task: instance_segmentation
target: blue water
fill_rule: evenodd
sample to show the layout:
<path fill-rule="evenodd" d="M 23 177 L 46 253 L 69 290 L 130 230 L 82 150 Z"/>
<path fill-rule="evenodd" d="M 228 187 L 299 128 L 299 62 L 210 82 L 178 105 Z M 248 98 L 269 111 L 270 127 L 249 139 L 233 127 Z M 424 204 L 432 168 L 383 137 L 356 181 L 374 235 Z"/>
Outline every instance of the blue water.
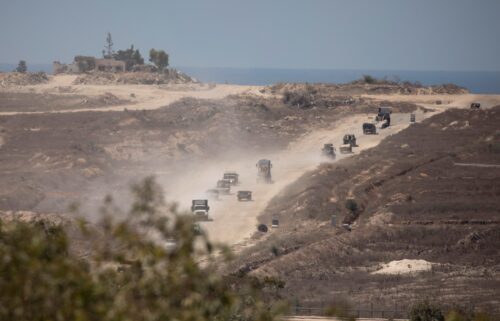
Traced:
<path fill-rule="evenodd" d="M 425 85 L 433 85 L 447 83 L 452 83 L 466 88 L 475 93 L 481 93 L 500 94 L 500 71 L 394 71 L 372 70 L 308 69 L 283 69 L 261 68 L 212 68 L 190 67 L 175 67 L 187 74 L 203 82 L 228 83 L 246 85 L 268 85 L 280 82 L 338 83 L 346 83 L 361 78 L 365 73 L 378 78 L 399 79 L 403 81 L 418 81 Z M 52 66 L 48 64 L 36 64 L 32 65 L 28 64 L 29 72 L 42 71 L 52 73 Z M 11 71 L 15 68 L 16 64 L 0 64 L 0 71 Z"/>

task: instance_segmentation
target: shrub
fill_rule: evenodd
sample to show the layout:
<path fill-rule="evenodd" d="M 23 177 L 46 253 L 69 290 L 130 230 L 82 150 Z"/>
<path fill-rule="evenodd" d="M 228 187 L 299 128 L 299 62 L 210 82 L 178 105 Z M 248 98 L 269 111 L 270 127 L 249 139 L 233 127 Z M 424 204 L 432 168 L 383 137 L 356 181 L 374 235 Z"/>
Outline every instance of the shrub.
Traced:
<path fill-rule="evenodd" d="M 261 300 L 259 292 L 251 283 L 241 279 L 234 285 L 212 271 L 213 254 L 214 248 L 204 235 L 195 233 L 190 215 L 180 215 L 175 206 L 164 202 L 161 191 L 152 178 L 148 178 L 142 183 L 133 187 L 134 201 L 129 212 L 121 213 L 108 196 L 101 211 L 103 217 L 99 223 L 100 231 L 94 234 L 89 228 L 84 229 L 92 248 L 90 258 L 83 260 L 69 254 L 69 240 L 63 228 L 46 222 L 34 224 L 19 222 L 0 222 L 0 289 L 0 320 L 104 320 L 265 320 L 271 320 L 278 311 Z M 200 257 L 206 258 L 203 269 L 197 264 Z"/>
<path fill-rule="evenodd" d="M 362 78 L 363 82 L 367 84 L 375 84 L 377 82 L 376 78 L 372 77 L 374 76 L 368 75 L 363 75 Z"/>
<path fill-rule="evenodd" d="M 358 205 L 356 201 L 353 199 L 348 199 L 345 204 L 346 209 L 347 209 L 353 214 L 355 214 L 356 213 L 358 209 Z"/>
<path fill-rule="evenodd" d="M 27 67 L 26 61 L 24 60 L 20 60 L 18 64 L 18 66 L 17 66 L 15 71 L 21 73 L 26 73 L 28 68 Z"/>
<path fill-rule="evenodd" d="M 410 311 L 410 321 L 446 321 L 441 311 L 440 307 L 431 303 L 427 301 L 424 301 L 413 306 Z"/>

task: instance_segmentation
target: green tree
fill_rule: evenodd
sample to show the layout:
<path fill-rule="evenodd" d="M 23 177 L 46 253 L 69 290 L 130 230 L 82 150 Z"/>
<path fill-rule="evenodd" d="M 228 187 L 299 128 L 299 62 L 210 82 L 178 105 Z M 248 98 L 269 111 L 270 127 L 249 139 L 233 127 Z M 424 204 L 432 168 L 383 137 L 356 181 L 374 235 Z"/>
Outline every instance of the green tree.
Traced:
<path fill-rule="evenodd" d="M 357 210 L 358 210 L 358 206 L 357 202 L 353 199 L 347 199 L 345 205 L 346 209 L 348 209 L 351 213 L 352 214 L 356 214 Z"/>
<path fill-rule="evenodd" d="M 20 60 L 18 64 L 18 66 L 17 66 L 15 71 L 21 73 L 26 73 L 27 71 L 27 64 L 25 60 Z"/>
<path fill-rule="evenodd" d="M 140 53 L 138 49 L 134 49 L 134 45 L 130 45 L 132 46 L 128 49 L 124 50 L 118 50 L 114 55 L 113 53 L 113 58 L 117 60 L 124 61 L 126 64 L 126 70 L 131 70 L 134 65 L 142 65 L 144 64 L 144 60 Z"/>
<path fill-rule="evenodd" d="M 87 72 L 95 69 L 96 64 L 95 63 L 95 58 L 90 56 L 75 56 L 74 60 L 77 64 L 79 68 L 80 72 Z"/>
<path fill-rule="evenodd" d="M 149 61 L 153 63 L 160 71 L 162 71 L 167 67 L 169 66 L 169 55 L 163 50 L 155 50 L 154 48 L 150 50 L 149 56 Z"/>
<path fill-rule="evenodd" d="M 368 75 L 363 75 L 362 77 L 363 81 L 367 84 L 375 84 L 377 82 L 376 78 L 372 77 L 374 76 Z"/>
<path fill-rule="evenodd" d="M 130 210 L 123 212 L 117 208 L 108 196 L 101 210 L 102 217 L 97 231 L 82 224 L 89 255 L 84 261 L 71 254 L 68 236 L 62 227 L 43 222 L 36 224 L 17 222 L 0 222 L 0 290 L 0 320 L 83 320 L 87 321 L 150 320 L 250 320 L 265 321 L 272 320 L 278 310 L 264 303 L 257 288 L 242 279 L 230 284 L 225 278 L 214 273 L 214 246 L 209 242 L 204 233 L 195 233 L 191 216 L 179 214 L 175 205 L 165 202 L 161 190 L 151 177 L 132 188 L 134 200 Z M 201 257 L 205 263 L 203 269 L 198 263 Z"/>

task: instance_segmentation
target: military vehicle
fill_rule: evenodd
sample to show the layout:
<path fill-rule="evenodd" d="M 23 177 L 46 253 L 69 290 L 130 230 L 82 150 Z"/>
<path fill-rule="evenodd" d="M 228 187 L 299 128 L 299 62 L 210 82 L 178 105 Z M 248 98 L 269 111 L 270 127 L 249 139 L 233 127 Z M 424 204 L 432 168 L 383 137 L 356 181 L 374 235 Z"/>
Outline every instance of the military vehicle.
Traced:
<path fill-rule="evenodd" d="M 324 144 L 324 145 L 321 151 L 322 156 L 330 158 L 334 160 L 336 157 L 336 150 L 332 143 L 331 145 L 330 143 L 328 144 Z"/>
<path fill-rule="evenodd" d="M 264 159 L 262 159 L 257 162 L 256 166 L 258 170 L 257 175 L 257 182 L 260 183 L 272 183 L 271 172 L 272 165 L 270 160 Z"/>
<path fill-rule="evenodd" d="M 415 123 L 416 121 L 416 117 L 415 113 L 411 113 L 410 116 L 410 121 L 411 123 Z"/>
<path fill-rule="evenodd" d="M 390 117 L 389 113 L 385 119 L 385 121 L 382 125 L 381 128 L 384 129 L 390 126 L 391 121 Z"/>
<path fill-rule="evenodd" d="M 356 142 L 356 138 L 354 134 L 346 134 L 343 139 L 343 144 L 350 144 L 352 148 L 357 146 Z"/>
<path fill-rule="evenodd" d="M 223 175 L 223 179 L 225 179 L 229 180 L 232 186 L 240 185 L 239 184 L 239 174 L 238 174 L 235 172 L 225 172 Z"/>
<path fill-rule="evenodd" d="M 216 187 L 219 193 L 219 195 L 224 194 L 230 194 L 231 183 L 230 180 L 224 179 L 220 180 L 218 180 Z"/>
<path fill-rule="evenodd" d="M 191 210 L 197 220 L 209 220 L 209 211 L 210 207 L 208 205 L 208 200 L 196 199 L 198 200 L 192 200 L 192 203 Z"/>
<path fill-rule="evenodd" d="M 238 201 L 252 201 L 252 192 L 250 191 L 238 191 L 237 193 L 237 197 Z"/>
<path fill-rule="evenodd" d="M 339 150 L 341 154 L 345 154 L 352 153 L 352 146 L 349 144 L 344 144 L 339 147 Z"/>
<path fill-rule="evenodd" d="M 363 133 L 364 134 L 376 134 L 376 126 L 374 124 L 370 123 L 365 123 L 362 125 Z"/>
<path fill-rule="evenodd" d="M 480 109 L 481 105 L 482 104 L 478 103 L 474 102 L 475 103 L 471 103 L 470 108 L 473 109 Z"/>
<path fill-rule="evenodd" d="M 207 198 L 211 200 L 219 200 L 219 190 L 217 189 L 208 189 L 206 192 Z"/>
<path fill-rule="evenodd" d="M 388 119 L 386 118 L 391 116 L 390 115 L 392 112 L 392 107 L 380 107 L 379 106 L 377 115 L 375 119 L 378 121 L 382 121 Z"/>
<path fill-rule="evenodd" d="M 272 218 L 271 227 L 274 228 L 278 228 L 279 226 L 279 220 L 277 216 L 273 216 Z"/>

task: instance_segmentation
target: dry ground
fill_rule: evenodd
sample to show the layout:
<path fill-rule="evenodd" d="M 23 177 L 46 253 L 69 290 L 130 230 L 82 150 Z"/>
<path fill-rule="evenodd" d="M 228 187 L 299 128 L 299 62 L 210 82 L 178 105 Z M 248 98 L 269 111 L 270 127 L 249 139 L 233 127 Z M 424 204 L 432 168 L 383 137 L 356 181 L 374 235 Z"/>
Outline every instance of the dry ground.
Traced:
<path fill-rule="evenodd" d="M 460 299 L 492 304 L 499 301 L 498 250 L 491 244 L 498 244 L 498 167 L 480 167 L 497 159 L 498 109 L 486 111 L 448 110 L 455 107 L 464 109 L 477 100 L 487 108 L 500 104 L 500 96 L 434 93 L 423 90 L 408 92 L 402 87 L 333 86 L 299 87 L 292 101 L 285 100 L 283 92 L 268 88 L 249 86 L 186 84 L 179 85 L 73 85 L 74 76 L 57 76 L 42 84 L 0 89 L 0 210 L 65 213 L 72 202 L 80 202 L 82 213 L 93 220 L 104 195 L 110 192 L 124 208 L 131 200 L 126 192 L 131 182 L 154 174 L 167 193 L 167 199 L 179 202 L 182 208 L 188 208 L 191 199 L 204 196 L 204 191 L 213 186 L 227 169 L 241 173 L 242 185 L 221 201 L 212 204 L 212 221 L 203 224 L 214 240 L 234 245 L 242 254 L 226 268 L 238 274 L 270 275 L 284 280 L 287 284 L 280 296 L 312 303 L 321 302 L 338 296 L 352 298 L 357 306 L 373 302 L 391 307 L 395 299 L 410 302 L 423 295 L 433 294 L 443 300 Z M 395 275 L 371 274 L 388 262 L 402 259 L 422 259 L 436 264 L 431 270 L 417 275 Z M 354 153 L 329 164 L 318 156 L 324 142 L 339 146 L 342 136 L 348 132 L 357 134 L 359 144 Z M 371 136 L 361 135 L 362 122 L 371 121 L 377 107 L 390 104 L 395 108 L 391 127 Z M 261 158 L 270 158 L 274 164 L 273 173 L 274 185 L 255 184 L 255 162 Z M 280 228 L 264 235 L 253 235 L 258 220 L 268 225 L 273 214 L 280 217 Z M 234 193 L 239 188 L 254 190 L 255 202 L 237 203 Z M 337 224 L 352 223 L 353 232 L 329 226 L 332 213 L 337 215 Z M 347 198 L 355 198 L 360 208 L 349 214 L 343 204 Z M 409 126 L 409 112 L 417 111 L 418 124 Z"/>

